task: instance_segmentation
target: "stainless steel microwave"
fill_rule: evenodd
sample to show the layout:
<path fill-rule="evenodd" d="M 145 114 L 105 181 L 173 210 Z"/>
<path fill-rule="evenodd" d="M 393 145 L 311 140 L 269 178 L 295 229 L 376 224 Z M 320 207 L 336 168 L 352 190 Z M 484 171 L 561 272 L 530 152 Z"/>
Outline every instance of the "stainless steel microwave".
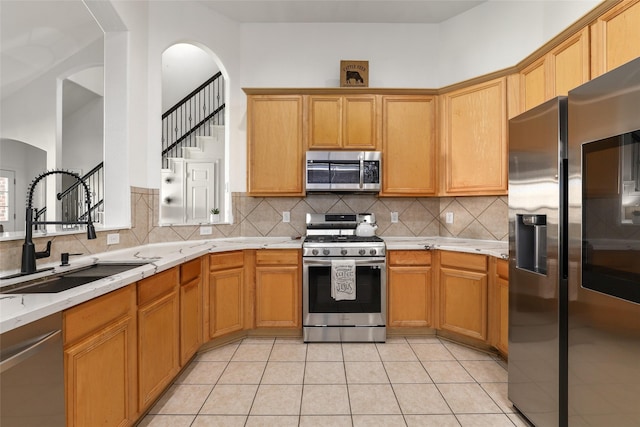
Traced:
<path fill-rule="evenodd" d="M 377 151 L 307 151 L 306 156 L 306 192 L 316 191 L 335 192 L 343 191 L 348 192 L 379 192 L 381 188 L 381 153 Z"/>

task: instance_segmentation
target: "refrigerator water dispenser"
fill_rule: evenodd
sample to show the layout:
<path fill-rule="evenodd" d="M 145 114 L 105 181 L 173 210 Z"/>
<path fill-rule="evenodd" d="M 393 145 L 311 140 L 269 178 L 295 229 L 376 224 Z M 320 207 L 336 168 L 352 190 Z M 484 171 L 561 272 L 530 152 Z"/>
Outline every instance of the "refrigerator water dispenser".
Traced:
<path fill-rule="evenodd" d="M 516 267 L 536 273 L 546 275 L 547 273 L 547 246 L 546 242 L 547 226 L 547 216 L 536 214 L 516 214 L 516 221 L 515 239 L 516 251 Z"/>

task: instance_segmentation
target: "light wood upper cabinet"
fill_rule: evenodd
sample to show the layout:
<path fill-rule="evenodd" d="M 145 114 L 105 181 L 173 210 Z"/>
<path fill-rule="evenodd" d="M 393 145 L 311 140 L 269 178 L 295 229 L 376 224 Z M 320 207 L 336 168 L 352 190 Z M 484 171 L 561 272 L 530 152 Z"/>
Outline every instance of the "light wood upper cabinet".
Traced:
<path fill-rule="evenodd" d="M 523 112 L 542 103 L 551 97 L 547 94 L 546 74 L 547 76 L 546 67 L 547 62 L 545 57 L 539 59 L 521 71 L 521 97 L 523 104 Z"/>
<path fill-rule="evenodd" d="M 499 195 L 507 193 L 508 175 L 507 119 L 506 98 L 506 78 L 503 77 L 450 92 L 441 96 L 442 119 L 441 124 L 442 161 L 445 165 L 441 175 L 442 195 L 456 196 L 467 195 Z"/>
<path fill-rule="evenodd" d="M 171 382 L 180 369 L 180 361 L 179 352 L 180 346 L 179 313 L 180 307 L 178 289 L 179 285 L 178 276 L 178 268 L 174 267 L 138 282 L 138 368 L 139 411 L 144 412 Z"/>
<path fill-rule="evenodd" d="M 388 258 L 388 327 L 431 327 L 433 323 L 433 302 L 431 252 L 425 251 L 389 251 Z"/>
<path fill-rule="evenodd" d="M 591 27 L 591 33 L 592 79 L 640 56 L 640 0 L 624 0 L 610 10 L 601 15 Z"/>
<path fill-rule="evenodd" d="M 255 280 L 256 286 L 255 324 L 257 328 L 271 327 L 286 328 L 299 328 L 301 324 L 301 255 L 299 250 L 257 250 L 256 255 Z"/>
<path fill-rule="evenodd" d="M 63 312 L 65 392 L 67 426 L 77 427 L 103 425 L 114 426 L 131 426 L 137 419 L 136 307 L 136 285 L 133 284 L 69 309 Z"/>
<path fill-rule="evenodd" d="M 560 44 L 542 57 L 538 59 L 522 70 L 521 75 L 521 96 L 523 112 L 556 96 L 562 95 L 566 96 L 570 90 L 588 81 L 590 77 L 589 28 L 584 28 Z"/>
<path fill-rule="evenodd" d="M 376 150 L 378 145 L 377 125 L 378 125 L 376 95 L 308 95 L 308 149 L 335 150 L 345 149 L 350 150 Z"/>
<path fill-rule="evenodd" d="M 437 174 L 436 165 L 437 142 L 436 137 L 436 97 L 432 96 L 402 95 L 392 96 L 382 96 L 382 167 L 383 171 L 381 196 L 428 196 L 437 194 L 436 178 Z"/>
<path fill-rule="evenodd" d="M 247 176 L 248 194 L 253 195 L 291 195 L 304 195 L 303 170 L 304 161 L 303 124 L 303 95 L 248 95 L 247 100 Z"/>
<path fill-rule="evenodd" d="M 483 255 L 443 251 L 439 253 L 440 257 L 439 286 L 440 320 L 439 324 L 441 329 L 484 341 L 488 338 L 487 316 L 488 312 L 488 280 L 487 257 Z"/>

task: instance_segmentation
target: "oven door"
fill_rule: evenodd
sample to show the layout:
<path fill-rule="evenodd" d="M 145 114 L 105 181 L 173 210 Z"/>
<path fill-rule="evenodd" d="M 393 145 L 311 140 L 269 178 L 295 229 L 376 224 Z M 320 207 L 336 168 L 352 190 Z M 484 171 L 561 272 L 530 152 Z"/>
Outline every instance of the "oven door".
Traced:
<path fill-rule="evenodd" d="M 386 262 L 384 257 L 370 257 L 356 258 L 356 300 L 336 300 L 331 297 L 331 261 L 332 257 L 309 257 L 303 259 L 303 326 L 384 326 L 386 322 Z"/>

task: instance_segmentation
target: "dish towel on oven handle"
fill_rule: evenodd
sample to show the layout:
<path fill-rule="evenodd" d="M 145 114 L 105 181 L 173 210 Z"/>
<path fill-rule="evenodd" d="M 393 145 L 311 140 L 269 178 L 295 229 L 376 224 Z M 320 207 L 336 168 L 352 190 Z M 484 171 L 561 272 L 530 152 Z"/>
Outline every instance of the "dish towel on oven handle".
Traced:
<path fill-rule="evenodd" d="M 335 301 L 344 300 L 356 300 L 356 265 L 355 260 L 351 259 L 352 260 L 331 260 L 331 296 Z"/>

